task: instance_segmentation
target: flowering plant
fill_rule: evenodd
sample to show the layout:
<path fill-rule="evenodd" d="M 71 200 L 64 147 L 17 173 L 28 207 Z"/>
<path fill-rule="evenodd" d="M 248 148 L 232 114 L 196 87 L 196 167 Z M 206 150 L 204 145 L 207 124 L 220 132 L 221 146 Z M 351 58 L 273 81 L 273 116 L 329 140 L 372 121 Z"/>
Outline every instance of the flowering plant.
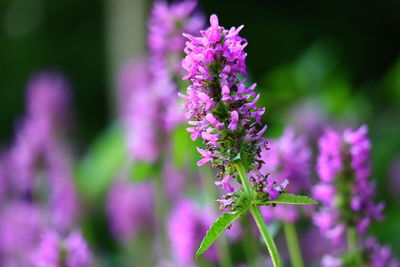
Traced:
<path fill-rule="evenodd" d="M 260 96 L 254 92 L 255 84 L 248 87 L 239 76 L 247 76 L 245 60 L 247 53 L 243 50 L 247 45 L 246 40 L 238 35 L 243 26 L 237 28 L 233 27 L 228 30 L 220 26 L 217 15 L 211 15 L 210 20 L 211 27 L 199 33 L 203 36 L 195 37 L 189 34 L 183 34 L 188 40 L 185 50 L 186 56 L 182 63 L 183 68 L 188 72 L 183 78 L 192 81 L 187 90 L 187 95 L 180 94 L 186 101 L 184 105 L 187 111 L 186 116 L 189 120 L 192 141 L 202 137 L 205 148 L 196 148 L 203 158 L 196 164 L 200 166 L 208 163 L 220 169 L 217 184 L 221 184 L 228 193 L 219 200 L 223 209 L 230 211 L 218 219 L 207 233 L 196 255 L 203 253 L 209 247 L 222 231 L 241 215 L 250 210 L 269 250 L 275 266 L 281 266 L 281 261 L 275 244 L 262 218 L 258 206 L 278 203 L 293 204 L 315 204 L 316 202 L 308 198 L 282 193 L 289 181 L 285 180 L 279 185 L 260 172 L 263 162 L 260 154 L 262 149 L 267 149 L 267 140 L 262 136 L 268 127 L 262 124 L 261 118 L 266 109 L 255 106 Z M 244 188 L 235 191 L 229 183 L 230 178 L 235 178 Z"/>

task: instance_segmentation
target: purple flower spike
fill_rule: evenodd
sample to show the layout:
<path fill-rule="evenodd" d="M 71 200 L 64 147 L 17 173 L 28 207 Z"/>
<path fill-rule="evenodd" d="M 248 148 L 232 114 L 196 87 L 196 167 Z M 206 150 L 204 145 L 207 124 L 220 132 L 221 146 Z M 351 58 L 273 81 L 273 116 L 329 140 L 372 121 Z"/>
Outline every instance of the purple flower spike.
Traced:
<path fill-rule="evenodd" d="M 362 126 L 358 130 L 354 131 L 350 129 L 345 130 L 342 135 L 328 128 L 319 141 L 320 153 L 318 157 L 318 164 L 317 169 L 321 182 L 313 188 L 314 198 L 322 202 L 326 206 L 315 215 L 314 222 L 327 237 L 331 239 L 338 239 L 343 233 L 342 228 L 347 227 L 354 227 L 360 235 L 364 235 L 373 220 L 382 220 L 383 203 L 374 203 L 375 189 L 374 183 L 367 180 L 370 174 L 370 169 L 369 152 L 371 145 L 367 135 L 367 126 Z"/>
<path fill-rule="evenodd" d="M 27 110 L 26 114 L 19 122 L 15 140 L 9 156 L 10 164 L 13 171 L 13 178 L 11 181 L 12 186 L 25 193 L 29 191 L 33 190 L 38 163 L 48 161 L 53 157 L 52 152 L 52 146 L 59 141 L 66 131 L 66 126 L 69 122 L 70 116 L 69 108 L 70 100 L 70 88 L 68 82 L 61 74 L 53 72 L 40 72 L 32 77 L 28 82 L 26 96 L 26 102 Z M 62 146 L 59 143 L 57 147 Z"/>
<path fill-rule="evenodd" d="M 182 61 L 182 66 L 187 72 L 183 79 L 190 80 L 191 84 L 187 89 L 187 95 L 180 95 L 185 101 L 186 115 L 191 125 L 188 129 L 193 140 L 202 137 L 205 148 L 198 150 L 202 157 L 198 165 L 210 163 L 222 171 L 216 176 L 221 180 L 215 183 L 221 185 L 226 191 L 231 192 L 232 188 L 229 184 L 229 180 L 237 174 L 236 169 L 233 165 L 238 160 L 242 162 L 252 179 L 253 184 L 257 183 L 257 188 L 261 192 L 270 194 L 273 199 L 279 195 L 279 190 L 274 189 L 272 184 L 266 182 L 266 175 L 262 175 L 259 171 L 263 162 L 259 155 L 262 149 L 266 147 L 267 141 L 262 135 L 267 128 L 260 120 L 265 110 L 256 106 L 260 96 L 254 92 L 255 84 L 247 87 L 244 80 L 239 80 L 239 75 L 247 75 L 245 61 L 247 54 L 244 50 L 248 42 L 238 34 L 243 27 L 227 29 L 219 25 L 219 21 L 217 15 L 211 15 L 210 20 L 210 27 L 200 32 L 202 36 L 196 37 L 189 34 L 183 34 L 188 39 L 185 50 L 186 56 Z"/>

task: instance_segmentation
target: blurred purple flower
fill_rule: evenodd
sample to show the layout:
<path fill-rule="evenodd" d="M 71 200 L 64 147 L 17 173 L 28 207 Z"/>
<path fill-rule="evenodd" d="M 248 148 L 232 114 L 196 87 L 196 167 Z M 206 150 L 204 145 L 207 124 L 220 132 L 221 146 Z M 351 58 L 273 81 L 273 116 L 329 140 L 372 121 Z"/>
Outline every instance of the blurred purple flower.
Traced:
<path fill-rule="evenodd" d="M 315 199 L 320 201 L 325 205 L 314 217 L 314 222 L 321 230 L 325 236 L 335 241 L 339 240 L 344 232 L 346 227 L 356 227 L 358 233 L 363 234 L 365 233 L 372 220 L 379 220 L 383 219 L 382 211 L 384 206 L 383 203 L 374 204 L 375 188 L 374 183 L 367 180 L 370 174 L 369 150 L 371 146 L 367 134 L 367 127 L 363 126 L 355 131 L 349 129 L 345 130 L 342 135 L 328 128 L 325 133 L 321 138 L 319 143 L 320 151 L 318 158 L 318 162 L 317 169 L 321 182 L 314 187 L 313 191 Z"/>
<path fill-rule="evenodd" d="M 149 229 L 154 221 L 154 215 L 153 190 L 150 183 L 144 183 L 136 184 L 122 179 L 114 182 L 108 194 L 107 201 L 107 213 L 111 229 L 114 235 L 121 241 L 126 242 L 134 238 L 139 231 Z"/>
<path fill-rule="evenodd" d="M 369 262 L 368 266 L 375 267 L 399 267 L 400 265 L 399 261 L 393 258 L 392 259 L 392 255 L 390 247 L 386 246 L 382 246 L 378 244 L 377 240 L 373 237 L 368 237 L 364 242 L 364 246 L 365 250 L 363 254 L 364 255 L 368 258 L 368 262 Z"/>
<path fill-rule="evenodd" d="M 40 243 L 37 250 L 33 254 L 32 258 L 32 262 L 33 266 L 42 267 L 57 267 L 61 261 L 60 256 L 60 252 L 61 246 L 60 242 L 59 237 L 56 232 L 52 231 L 47 231 L 42 235 Z"/>
<path fill-rule="evenodd" d="M 328 116 L 323 104 L 321 102 L 314 99 L 307 99 L 296 103 L 293 109 L 289 110 L 288 117 L 289 125 L 292 125 L 306 136 L 307 136 L 308 140 L 316 140 L 320 137 L 323 132 L 323 125 L 325 125 L 328 120 Z"/>
<path fill-rule="evenodd" d="M 16 198 L 26 198 L 47 209 L 49 222 L 54 227 L 58 229 L 65 229 L 73 223 L 78 213 L 78 202 L 73 180 L 71 156 L 64 143 L 65 124 L 69 121 L 70 117 L 69 107 L 70 101 L 69 87 L 62 75 L 54 73 L 43 72 L 34 76 L 28 84 L 27 99 L 27 113 L 20 122 L 14 143 L 6 159 L 8 166 L 8 178 L 12 184 L 13 190 Z"/>
<path fill-rule="evenodd" d="M 13 146 L 1 158 L 0 179 L 6 183 L 8 198 L 1 207 L 0 238 L 0 258 L 6 262 L 6 266 L 31 266 L 26 262 L 30 257 L 32 251 L 37 245 L 40 235 L 44 228 L 49 226 L 62 232 L 72 225 L 77 215 L 78 209 L 77 197 L 73 181 L 71 156 L 64 143 L 66 126 L 70 118 L 70 112 L 69 108 L 70 100 L 69 87 L 65 79 L 60 74 L 48 72 L 41 72 L 29 80 L 27 94 L 27 111 L 24 117 L 20 120 Z"/>
<path fill-rule="evenodd" d="M 260 209 L 263 216 L 267 223 L 268 223 L 274 220 L 281 220 L 285 222 L 291 223 L 295 223 L 298 220 L 299 216 L 298 212 L 295 206 L 296 205 L 277 205 L 276 207 L 270 206 L 261 206 Z"/>
<path fill-rule="evenodd" d="M 79 211 L 79 207 L 78 198 L 74 183 L 72 171 L 73 171 L 72 164 L 67 153 L 56 144 L 50 147 L 51 152 L 48 159 L 47 180 L 49 184 L 49 199 L 48 201 L 51 224 L 55 229 L 64 230 L 70 227 L 74 223 Z"/>
<path fill-rule="evenodd" d="M 182 35 L 183 32 L 192 33 L 196 33 L 203 27 L 204 21 L 203 17 L 196 10 L 197 2 L 193 0 L 185 0 L 187 1 L 176 2 L 168 4 L 166 1 L 155 1 L 149 21 L 149 26 L 148 44 L 150 52 L 149 63 L 152 76 L 152 87 L 154 92 L 159 98 L 160 111 L 163 115 L 161 125 L 165 131 L 172 131 L 176 125 L 184 121 L 183 111 L 179 107 L 177 94 L 179 90 L 178 86 L 174 80 L 183 73 L 180 61 L 183 56 L 182 54 L 185 44 L 185 40 Z"/>
<path fill-rule="evenodd" d="M 291 127 L 287 127 L 282 136 L 278 139 L 270 141 L 269 146 L 270 150 L 262 149 L 261 152 L 261 158 L 264 163 L 261 168 L 260 171 L 262 175 L 266 175 L 271 174 L 273 178 L 278 184 L 282 184 L 287 179 L 289 183 L 285 190 L 289 193 L 298 194 L 302 192 L 309 192 L 311 184 L 310 173 L 310 165 L 311 151 L 308 146 L 304 137 L 295 135 L 295 130 Z M 294 223 L 299 217 L 297 208 L 293 205 L 279 205 L 275 207 L 270 206 L 262 208 L 264 218 L 268 221 L 276 219 Z"/>
<path fill-rule="evenodd" d="M 342 267 L 342 262 L 341 258 L 334 257 L 330 255 L 325 255 L 322 260 L 321 265 L 323 267 Z"/>
<path fill-rule="evenodd" d="M 152 91 L 150 79 L 150 70 L 147 61 L 130 61 L 120 70 L 118 81 L 120 114 L 123 125 L 126 131 L 126 138 L 129 152 L 135 160 L 152 162 L 156 160 L 159 154 L 159 147 L 157 134 L 158 130 L 158 101 L 157 96 Z"/>
<path fill-rule="evenodd" d="M 3 266 L 29 266 L 29 258 L 34 249 L 35 249 L 40 238 L 40 233 L 42 232 L 44 225 L 43 215 L 38 206 L 20 201 L 14 201 L 12 202 L 6 202 L 0 213 L 0 262 L 2 262 Z"/>
<path fill-rule="evenodd" d="M 149 20 L 148 46 L 151 54 L 152 59 L 157 67 L 157 65 L 163 69 L 168 69 L 172 73 L 183 73 L 179 62 L 185 44 L 185 40 L 182 36 L 182 32 L 191 33 L 196 33 L 204 26 L 204 19 L 202 15 L 196 11 L 197 2 L 194 0 L 184 0 L 186 1 L 176 2 L 169 4 L 165 1 L 155 1 Z M 172 64 L 172 66 L 168 66 L 168 64 Z"/>
<path fill-rule="evenodd" d="M 348 253 L 344 252 L 340 253 L 335 253 L 335 256 L 329 255 L 325 255 L 322 260 L 322 267 L 342 267 L 349 266 L 372 267 L 400 267 L 400 262 L 392 256 L 391 250 L 389 246 L 381 246 L 374 237 L 368 237 L 359 242 L 359 249 L 358 253 L 357 263 L 352 262 L 354 259 L 354 257 L 348 257 Z"/>
<path fill-rule="evenodd" d="M 147 60 L 131 61 L 121 68 L 118 80 L 120 114 L 127 133 L 128 148 L 134 160 L 153 162 L 157 159 L 165 144 L 164 136 L 174 129 L 176 125 L 184 121 L 184 114 L 179 107 L 177 94 L 179 90 L 175 80 L 183 72 L 179 63 L 185 42 L 182 35 L 183 31 L 196 32 L 203 26 L 203 18 L 195 11 L 196 1 L 184 1 L 169 4 L 165 1 L 155 1 L 149 20 L 149 33 L 148 37 L 149 55 Z"/>
<path fill-rule="evenodd" d="M 313 194 L 315 199 L 317 199 L 325 205 L 330 206 L 334 204 L 334 199 L 336 195 L 336 189 L 333 185 L 325 183 L 320 183 L 316 185 L 315 185 L 313 189 Z"/>
<path fill-rule="evenodd" d="M 311 227 L 305 231 L 299 232 L 300 238 L 299 237 L 301 248 L 303 254 L 304 260 L 311 266 L 318 266 L 321 261 L 321 256 L 328 253 L 335 255 L 340 253 L 346 250 L 346 243 L 344 239 L 340 240 L 340 243 L 334 244 L 329 240 L 323 237 L 320 232 L 318 228 L 314 227 Z M 317 239 L 318 241 L 318 245 L 315 245 Z M 319 263 L 316 265 L 312 264 L 314 263 Z"/>
<path fill-rule="evenodd" d="M 207 231 L 215 218 L 214 218 L 212 210 L 203 209 L 198 206 L 190 199 L 184 199 L 178 203 L 172 210 L 168 224 L 168 233 L 171 244 L 171 248 L 174 260 L 175 260 L 178 266 L 190 266 L 194 261 L 195 253 Z M 217 255 L 215 247 L 211 247 L 205 254 L 206 258 L 216 261 Z"/>
<path fill-rule="evenodd" d="M 35 253 L 33 254 L 32 261 L 33 266 L 42 267 L 56 267 L 60 266 L 73 267 L 87 267 L 92 266 L 92 256 L 89 247 L 79 231 L 72 232 L 64 239 L 59 236 L 56 232 L 49 230 L 43 234 L 42 239 Z"/>
<path fill-rule="evenodd" d="M 337 133 L 330 129 L 326 129 L 324 135 L 320 138 L 319 142 L 319 146 L 320 152 L 318 157 L 317 168 L 317 172 L 322 182 L 332 182 L 335 178 L 338 173 L 343 170 L 343 161 L 340 152 L 343 142 L 342 137 Z"/>
<path fill-rule="evenodd" d="M 83 237 L 79 231 L 74 231 L 68 235 L 68 236 L 65 240 L 65 248 L 68 254 L 66 262 L 67 267 L 79 267 L 92 266 L 92 256 L 89 248 L 86 242 Z"/>
<path fill-rule="evenodd" d="M 294 128 L 290 127 L 287 127 L 282 136 L 278 139 L 270 141 L 268 151 L 264 149 L 261 152 L 261 158 L 264 162 L 260 171 L 264 175 L 271 174 L 278 183 L 282 183 L 286 179 L 290 182 L 286 189 L 289 193 L 298 194 L 303 191 L 308 191 L 311 185 L 310 172 L 310 167 L 311 151 L 307 144 L 304 136 L 296 136 Z"/>
<path fill-rule="evenodd" d="M 370 151 L 371 145 L 370 141 L 367 136 L 368 130 L 367 126 L 363 125 L 359 129 L 355 131 L 348 129 L 345 130 L 343 134 L 343 139 L 350 147 L 349 151 L 351 156 L 351 168 L 354 170 L 357 180 L 366 180 L 370 175 L 371 170 L 370 161 Z"/>
<path fill-rule="evenodd" d="M 32 119 L 46 121 L 44 122 L 55 131 L 60 125 L 65 130 L 65 124 L 70 118 L 70 87 L 66 79 L 61 74 L 54 72 L 42 72 L 36 75 L 35 75 L 29 80 L 27 90 L 27 112 Z"/>
<path fill-rule="evenodd" d="M 184 191 L 186 184 L 187 177 L 185 177 L 185 170 L 177 170 L 174 166 L 171 160 L 166 160 L 164 163 L 163 173 L 164 185 L 165 190 L 168 196 L 168 197 L 172 202 L 181 197 Z"/>

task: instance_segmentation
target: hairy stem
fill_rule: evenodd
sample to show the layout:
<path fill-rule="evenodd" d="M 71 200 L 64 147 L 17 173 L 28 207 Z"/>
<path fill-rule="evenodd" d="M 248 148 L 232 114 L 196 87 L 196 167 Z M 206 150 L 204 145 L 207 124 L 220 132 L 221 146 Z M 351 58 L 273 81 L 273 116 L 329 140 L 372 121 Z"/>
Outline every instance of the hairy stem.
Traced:
<path fill-rule="evenodd" d="M 288 247 L 291 260 L 292 264 L 293 267 L 303 267 L 304 265 L 300 248 L 296 229 L 295 225 L 292 223 L 284 223 L 284 228 L 285 236 Z"/>
<path fill-rule="evenodd" d="M 274 241 L 259 210 L 258 206 L 254 205 L 250 205 L 250 211 L 256 223 L 264 241 L 268 249 L 272 259 L 272 261 L 275 267 L 282 267 L 280 256 Z M 245 190 L 251 198 L 254 198 L 254 193 L 251 187 L 249 180 L 248 180 L 246 171 L 242 163 L 238 163 L 234 165 L 237 168 L 241 182 Z"/>

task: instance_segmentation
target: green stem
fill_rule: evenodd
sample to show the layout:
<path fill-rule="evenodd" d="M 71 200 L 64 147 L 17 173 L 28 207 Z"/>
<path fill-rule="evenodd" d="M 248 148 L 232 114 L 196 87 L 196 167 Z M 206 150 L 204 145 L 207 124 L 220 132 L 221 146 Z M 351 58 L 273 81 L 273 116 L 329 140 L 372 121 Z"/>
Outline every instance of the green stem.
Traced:
<path fill-rule="evenodd" d="M 251 186 L 247 177 L 247 172 L 246 172 L 244 167 L 242 163 L 237 163 L 239 164 L 235 164 L 235 166 L 238 171 L 239 175 L 242 185 L 246 191 L 252 197 L 254 197 L 253 190 L 252 192 Z"/>
<path fill-rule="evenodd" d="M 255 205 L 251 205 L 249 209 L 257 225 L 271 256 L 274 267 L 282 267 L 280 256 L 274 241 L 270 233 L 269 232 L 267 227 L 258 207 Z M 254 199 L 254 193 L 249 182 L 245 169 L 242 163 L 239 163 L 234 165 L 237 169 L 243 186 L 246 192 L 248 192 L 250 197 Z"/>
<path fill-rule="evenodd" d="M 296 229 L 295 225 L 291 223 L 284 223 L 284 228 L 285 236 L 288 247 L 291 260 L 292 264 L 293 267 L 303 267 L 304 265 L 301 252 L 299 245 Z"/>
<path fill-rule="evenodd" d="M 357 238 L 355 229 L 353 227 L 349 227 L 347 231 L 348 250 L 349 252 L 353 252 L 356 251 L 357 247 Z"/>
<path fill-rule="evenodd" d="M 257 262 L 259 258 L 259 248 L 258 243 L 254 236 L 253 237 L 250 221 L 249 221 L 247 216 L 243 216 L 241 219 L 241 224 L 244 229 L 244 237 L 242 241 L 242 245 L 246 260 L 247 260 L 247 265 L 251 267 L 257 267 Z"/>
<path fill-rule="evenodd" d="M 272 261 L 275 267 L 282 267 L 282 264 L 278 250 L 272 237 L 268 230 L 268 229 L 258 207 L 253 205 L 250 208 L 252 215 L 255 220 L 258 227 L 265 243 L 268 249 L 272 259 Z"/>

